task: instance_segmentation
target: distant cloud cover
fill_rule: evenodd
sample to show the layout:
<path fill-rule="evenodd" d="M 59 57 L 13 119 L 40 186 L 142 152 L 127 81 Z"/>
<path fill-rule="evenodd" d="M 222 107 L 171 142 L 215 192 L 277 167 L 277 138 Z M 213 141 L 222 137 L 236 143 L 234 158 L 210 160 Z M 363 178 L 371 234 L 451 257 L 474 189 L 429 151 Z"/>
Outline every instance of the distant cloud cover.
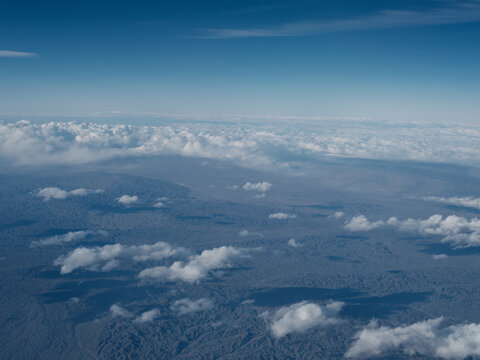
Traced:
<path fill-rule="evenodd" d="M 179 300 L 175 301 L 171 306 L 171 310 L 178 313 L 178 314 L 183 315 L 194 312 L 197 312 L 209 310 L 213 308 L 214 304 L 212 300 L 206 298 L 202 298 L 197 300 L 193 300 L 186 298 Z"/>
<path fill-rule="evenodd" d="M 444 204 L 457 206 L 471 208 L 476 209 L 480 209 L 480 198 L 470 197 L 472 196 L 466 197 L 445 197 L 430 196 L 421 198 L 426 201 L 435 202 Z"/>
<path fill-rule="evenodd" d="M 34 241 L 31 244 L 32 247 L 38 246 L 61 245 L 59 244 L 69 243 L 85 239 L 86 238 L 91 235 L 98 235 L 105 236 L 108 234 L 104 231 L 100 231 L 83 230 L 79 231 L 71 231 L 61 235 L 56 235 L 42 240 Z"/>
<path fill-rule="evenodd" d="M 269 214 L 268 218 L 271 219 L 281 220 L 292 219 L 298 217 L 294 214 L 285 213 L 281 212 L 277 212 L 279 213 L 275 213 Z"/>
<path fill-rule="evenodd" d="M 410 356 L 419 356 L 431 358 L 452 359 L 463 359 L 470 356 L 480 356 L 480 325 L 475 323 L 458 325 L 454 325 L 444 328 L 440 328 L 443 318 L 438 318 L 415 323 L 411 325 L 392 328 L 378 325 L 378 323 L 374 321 L 355 335 L 355 341 L 345 355 L 348 359 L 357 357 L 368 358 L 385 355 L 392 351 L 400 351 Z"/>
<path fill-rule="evenodd" d="M 273 185 L 271 183 L 264 181 L 262 182 L 256 183 L 252 183 L 248 182 L 243 185 L 243 189 L 246 191 L 257 191 L 263 193 L 264 193 L 270 190 L 270 189 Z"/>
<path fill-rule="evenodd" d="M 288 334 L 297 332 L 302 333 L 319 326 L 325 326 L 335 324 L 339 321 L 337 316 L 343 305 L 343 302 L 332 302 L 323 306 L 305 301 L 281 308 L 272 313 L 267 311 L 261 315 L 269 324 L 272 335 L 276 338 L 280 338 Z"/>
<path fill-rule="evenodd" d="M 290 157 L 310 159 L 314 156 L 335 156 L 374 159 L 394 159 L 443 162 L 479 163 L 480 151 L 477 145 L 480 138 L 480 127 L 472 125 L 445 125 L 388 123 L 363 122 L 335 121 L 302 121 L 294 127 L 287 123 L 274 126 L 268 123 L 256 123 L 238 124 L 234 122 L 213 125 L 200 122 L 188 124 L 174 122 L 165 126 L 136 126 L 128 125 L 66 122 L 51 122 L 38 125 L 24 120 L 14 123 L 0 122 L 0 159 L 19 165 L 78 164 L 100 161 L 120 157 L 129 157 L 170 154 L 192 157 L 199 157 L 233 161 L 243 166 L 254 167 L 279 166 L 283 169 L 289 166 Z M 245 184 L 247 189 L 266 191 L 270 188 L 267 182 Z"/>

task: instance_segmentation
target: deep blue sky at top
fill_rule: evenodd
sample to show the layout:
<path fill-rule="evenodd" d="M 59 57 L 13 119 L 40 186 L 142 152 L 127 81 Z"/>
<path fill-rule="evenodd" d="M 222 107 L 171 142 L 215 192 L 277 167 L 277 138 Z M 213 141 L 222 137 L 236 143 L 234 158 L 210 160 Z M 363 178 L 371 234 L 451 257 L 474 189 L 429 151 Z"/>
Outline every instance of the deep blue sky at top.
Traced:
<path fill-rule="evenodd" d="M 0 0 L 0 114 L 62 114 L 119 111 L 170 114 L 220 115 L 224 114 L 339 117 L 343 116 L 422 121 L 476 121 L 480 112 L 480 1 L 416 0 L 394 0 L 252 1 L 246 0 L 204 1 L 46 1 Z M 14 52 L 28 52 L 36 55 L 18 54 Z"/>

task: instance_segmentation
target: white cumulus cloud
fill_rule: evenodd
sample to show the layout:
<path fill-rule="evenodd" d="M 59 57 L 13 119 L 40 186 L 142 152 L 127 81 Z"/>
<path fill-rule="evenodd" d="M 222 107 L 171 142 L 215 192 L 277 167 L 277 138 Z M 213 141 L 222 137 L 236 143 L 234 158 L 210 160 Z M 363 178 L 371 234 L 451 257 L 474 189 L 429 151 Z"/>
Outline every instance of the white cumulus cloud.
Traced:
<path fill-rule="evenodd" d="M 431 196 L 429 197 L 423 197 L 422 199 L 426 201 L 428 201 L 446 204 L 476 209 L 480 209 L 480 198 L 470 197 L 441 197 Z"/>
<path fill-rule="evenodd" d="M 331 325 L 339 322 L 337 316 L 343 305 L 343 302 L 332 302 L 323 306 L 305 301 L 303 301 L 292 305 L 281 308 L 272 313 L 268 312 L 263 313 L 262 316 L 269 324 L 272 334 L 275 338 L 279 338 L 291 333 L 297 332 L 302 333 L 307 331 L 314 327 Z"/>
<path fill-rule="evenodd" d="M 129 318 L 133 317 L 133 314 L 126 309 L 117 304 L 113 304 L 110 308 L 110 312 L 111 316 L 115 318 L 116 317 Z"/>
<path fill-rule="evenodd" d="M 376 228 L 390 226 L 400 231 L 417 233 L 423 235 L 438 235 L 443 237 L 442 242 L 448 243 L 457 248 L 475 246 L 480 246 L 480 219 L 476 218 L 468 219 L 454 215 L 444 217 L 439 214 L 435 214 L 426 219 L 415 219 L 411 218 L 404 220 L 399 220 L 395 217 L 391 217 L 386 221 L 378 220 L 380 221 L 371 222 L 363 215 L 356 216 L 346 223 L 345 228 L 351 231 L 368 231 Z"/>
<path fill-rule="evenodd" d="M 192 283 L 197 281 L 206 277 L 211 270 L 229 267 L 232 260 L 246 255 L 246 249 L 237 248 L 230 246 L 223 246 L 209 250 L 205 250 L 199 255 L 191 256 L 188 261 L 176 261 L 170 267 L 162 266 L 148 268 L 140 272 L 139 278 L 151 278 L 165 280 L 175 281 L 179 280 Z"/>
<path fill-rule="evenodd" d="M 473 323 L 469 324 L 455 325 L 444 328 L 440 328 L 443 318 L 437 318 L 415 323 L 411 325 L 392 328 L 385 326 L 380 326 L 374 321 L 355 335 L 355 341 L 345 355 L 348 358 L 358 357 L 369 358 L 373 356 L 385 355 L 394 350 L 403 352 L 410 356 L 419 355 L 423 357 L 447 359 L 463 359 L 469 356 L 480 356 L 480 324 Z"/>
<path fill-rule="evenodd" d="M 264 181 L 263 182 L 255 183 L 248 182 L 243 185 L 243 189 L 246 191 L 257 191 L 263 193 L 264 193 L 270 190 L 270 189 L 273 185 L 271 183 Z"/>
<path fill-rule="evenodd" d="M 85 196 L 89 194 L 96 194 L 104 192 L 102 189 L 98 189 L 94 190 L 81 188 L 75 189 L 68 191 L 55 187 L 49 187 L 38 190 L 36 194 L 39 197 L 43 197 L 43 201 L 48 201 L 52 199 L 65 199 L 72 196 Z"/>
<path fill-rule="evenodd" d="M 171 306 L 171 310 L 177 312 L 181 315 L 187 314 L 189 313 L 203 311 L 212 309 L 215 306 L 212 300 L 206 298 L 202 298 L 197 300 L 191 300 L 186 298 L 179 300 L 175 301 Z"/>
<path fill-rule="evenodd" d="M 134 204 L 135 203 L 139 201 L 138 196 L 132 196 L 125 194 L 118 198 L 117 199 L 118 203 L 126 205 Z"/>
<path fill-rule="evenodd" d="M 183 248 L 173 248 L 167 243 L 161 241 L 151 245 L 133 245 L 129 246 L 120 244 L 107 245 L 99 247 L 94 247 L 90 248 L 84 247 L 80 247 L 72 251 L 66 255 L 61 256 L 54 261 L 54 265 L 61 267 L 60 272 L 63 274 L 67 274 L 77 269 L 81 268 L 93 271 L 108 271 L 118 267 L 122 259 L 127 260 L 136 261 L 134 262 L 153 260 L 159 260 L 185 252 Z"/>
<path fill-rule="evenodd" d="M 289 239 L 287 243 L 288 245 L 289 246 L 294 248 L 298 248 L 302 246 L 302 244 L 297 242 L 295 239 L 291 238 L 292 239 Z"/>

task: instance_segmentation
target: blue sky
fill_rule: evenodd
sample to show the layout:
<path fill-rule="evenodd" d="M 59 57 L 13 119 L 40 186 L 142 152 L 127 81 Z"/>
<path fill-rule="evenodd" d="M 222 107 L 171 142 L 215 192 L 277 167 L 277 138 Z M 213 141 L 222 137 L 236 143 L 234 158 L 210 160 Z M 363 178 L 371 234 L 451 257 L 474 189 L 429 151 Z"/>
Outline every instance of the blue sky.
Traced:
<path fill-rule="evenodd" d="M 477 121 L 480 108 L 480 1 L 409 1 L 348 1 L 342 0 L 302 1 L 15 1 L 0 0 L 0 114 L 84 114 L 115 111 L 134 113 L 182 114 L 223 116 L 227 114 L 248 115 L 351 117 L 416 121 Z"/>

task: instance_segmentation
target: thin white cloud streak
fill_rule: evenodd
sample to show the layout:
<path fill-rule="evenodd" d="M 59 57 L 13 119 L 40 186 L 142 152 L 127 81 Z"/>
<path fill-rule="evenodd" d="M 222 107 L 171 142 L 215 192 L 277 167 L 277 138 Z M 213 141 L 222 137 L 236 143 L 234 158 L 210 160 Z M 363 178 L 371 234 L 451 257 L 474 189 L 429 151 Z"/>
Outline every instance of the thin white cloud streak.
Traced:
<path fill-rule="evenodd" d="M 150 322 L 159 317 L 160 315 L 161 314 L 159 309 L 155 308 L 155 309 L 150 310 L 143 313 L 134 320 L 134 322 L 139 323 L 143 323 Z"/>
<path fill-rule="evenodd" d="M 447 2 L 448 6 L 421 11 L 385 10 L 366 16 L 348 19 L 344 19 L 328 21 L 310 21 L 286 23 L 275 27 L 228 28 L 206 29 L 200 31 L 200 35 L 194 37 L 215 39 L 238 38 L 273 37 L 285 37 L 306 36 L 324 33 L 365 30 L 395 28 L 400 28 L 478 22 L 480 21 L 480 3 L 477 1 L 462 1 L 458 2 Z"/>
<path fill-rule="evenodd" d="M 476 209 L 480 209 L 480 198 L 471 197 L 444 197 L 431 196 L 427 197 L 422 197 L 423 200 L 427 201 L 440 203 L 444 204 L 464 207 Z"/>
<path fill-rule="evenodd" d="M 38 55 L 38 54 L 30 52 L 25 52 L 6 50 L 0 50 L 0 58 L 17 58 L 34 57 Z"/>
<path fill-rule="evenodd" d="M 303 333 L 315 327 L 322 326 L 332 325 L 339 322 L 337 316 L 343 305 L 343 302 L 332 302 L 323 306 L 305 301 L 281 308 L 272 313 L 267 311 L 261 315 L 269 324 L 272 335 L 276 338 L 280 338 L 290 333 Z"/>
<path fill-rule="evenodd" d="M 118 267 L 121 260 L 127 260 L 137 262 L 152 260 L 159 260 L 176 255 L 185 253 L 185 249 L 181 248 L 173 248 L 167 243 L 161 241 L 151 245 L 132 245 L 130 246 L 119 244 L 108 245 L 89 248 L 85 247 L 80 247 L 72 251 L 66 255 L 61 256 L 54 261 L 54 265 L 61 267 L 60 274 L 67 274 L 77 269 L 86 269 L 92 271 L 109 271 Z"/>
<path fill-rule="evenodd" d="M 386 221 L 380 220 L 371 222 L 363 215 L 356 216 L 345 223 L 345 229 L 352 231 L 369 231 L 376 228 L 388 227 L 392 227 L 400 231 L 416 233 L 429 236 L 436 235 L 443 236 L 442 242 L 448 243 L 457 248 L 476 246 L 480 246 L 480 219 L 476 218 L 468 219 L 454 215 L 451 215 L 444 218 L 442 215 L 437 214 L 425 219 L 414 219 L 410 218 L 402 221 L 393 216 Z"/>
<path fill-rule="evenodd" d="M 401 351 L 410 356 L 418 355 L 431 358 L 452 359 L 463 359 L 469 356 L 476 356 L 480 355 L 480 325 L 474 323 L 459 325 L 455 325 L 444 328 L 439 328 L 443 318 L 438 318 L 415 323 L 408 326 L 402 326 L 393 328 L 385 326 L 380 326 L 374 321 L 355 335 L 355 341 L 348 351 L 346 352 L 345 357 L 350 358 L 360 357 L 365 358 L 387 354 L 392 351 Z"/>
<path fill-rule="evenodd" d="M 158 155 L 175 155 L 207 158 L 230 161 L 246 167 L 261 167 L 272 166 L 284 169 L 290 165 L 284 154 L 291 154 L 300 159 L 327 156 L 375 159 L 407 160 L 477 164 L 480 157 L 480 150 L 477 145 L 480 138 L 480 127 L 475 125 L 462 125 L 402 124 L 390 123 L 381 125 L 370 121 L 316 122 L 290 123 L 286 119 L 284 123 L 256 123 L 252 121 L 243 124 L 231 123 L 214 124 L 204 123 L 173 123 L 167 126 L 142 126 L 65 122 L 52 122 L 44 124 L 34 124 L 24 120 L 14 123 L 0 122 L 0 160 L 15 165 L 81 164 L 119 158 Z"/>
<path fill-rule="evenodd" d="M 160 280 L 181 281 L 192 283 L 196 282 L 206 277 L 211 270 L 230 267 L 233 260 L 242 257 L 247 256 L 248 249 L 237 248 L 230 246 L 221 246 L 223 247 L 214 248 L 210 250 L 205 250 L 199 255 L 191 256 L 187 262 L 181 261 L 176 261 L 170 267 L 162 266 L 148 268 L 140 272 L 139 278 L 151 278 Z"/>
<path fill-rule="evenodd" d="M 55 187 L 48 187 L 38 190 L 35 196 L 42 197 L 44 201 L 48 201 L 52 199 L 66 199 L 67 197 L 78 196 L 86 196 L 90 194 L 99 194 L 105 192 L 101 189 L 94 190 L 90 189 L 79 188 L 68 191 Z"/>
<path fill-rule="evenodd" d="M 80 231 L 70 232 L 60 235 L 56 235 L 42 240 L 34 241 L 31 244 L 32 247 L 43 246 L 57 245 L 79 241 L 84 239 L 91 235 L 97 235 L 106 236 L 107 233 L 104 231 L 98 231 L 82 230 Z"/>
<path fill-rule="evenodd" d="M 181 315 L 183 315 L 194 312 L 198 312 L 213 309 L 214 305 L 213 301 L 207 298 L 203 298 L 196 300 L 191 300 L 187 298 L 175 301 L 171 306 L 171 311 L 177 312 Z"/>
<path fill-rule="evenodd" d="M 297 217 L 295 214 L 284 213 L 282 212 L 277 212 L 279 213 L 275 213 L 269 214 L 268 218 L 270 219 L 281 220 L 293 219 Z"/>
<path fill-rule="evenodd" d="M 118 317 L 125 318 L 129 318 L 133 317 L 133 314 L 129 311 L 118 304 L 114 304 L 110 307 L 109 311 L 112 317 L 116 318 Z"/>

